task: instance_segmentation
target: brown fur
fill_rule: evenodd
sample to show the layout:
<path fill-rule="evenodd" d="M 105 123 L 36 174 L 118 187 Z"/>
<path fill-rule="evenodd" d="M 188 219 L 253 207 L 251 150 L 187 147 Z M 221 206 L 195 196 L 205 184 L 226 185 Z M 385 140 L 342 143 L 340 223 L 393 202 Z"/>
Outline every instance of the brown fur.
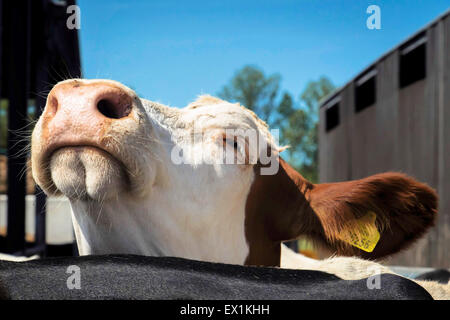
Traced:
<path fill-rule="evenodd" d="M 254 169 L 255 175 L 255 180 L 251 187 L 247 200 L 246 207 L 245 232 L 249 247 L 249 253 L 245 265 L 280 266 L 281 241 L 297 238 L 302 233 L 312 233 L 307 231 L 317 230 L 320 232 L 321 227 L 319 219 L 313 215 L 307 214 L 311 209 L 305 196 L 313 185 L 305 180 L 297 173 L 298 179 L 291 177 L 285 168 L 291 169 L 280 157 L 280 168 L 276 175 L 259 175 L 261 165 L 255 165 Z"/>
<path fill-rule="evenodd" d="M 407 247 L 424 234 L 427 229 L 433 225 L 437 212 L 437 195 L 433 189 L 403 174 L 397 173 L 383 173 L 359 180 L 345 182 L 314 185 L 305 179 L 280 157 L 280 170 L 275 176 L 259 176 L 259 165 L 255 166 L 255 180 L 251 188 L 246 205 L 246 223 L 245 228 L 247 240 L 249 244 L 249 254 L 245 264 L 252 265 L 280 266 L 280 242 L 306 236 L 331 249 L 339 255 L 358 256 L 368 259 L 376 259 L 393 254 Z M 343 229 L 350 226 L 352 221 L 367 214 L 370 210 L 377 215 L 376 226 L 382 236 L 372 253 L 366 252 L 341 241 L 338 236 Z"/>
<path fill-rule="evenodd" d="M 327 243 L 335 246 L 339 255 L 356 255 L 364 258 L 375 259 L 393 254 L 407 247 L 424 234 L 434 223 L 437 213 L 438 200 L 435 191 L 426 185 L 400 173 L 382 173 L 360 180 L 338 183 L 317 185 L 311 195 L 311 207 L 320 220 L 324 229 Z M 373 252 L 369 253 L 338 241 L 338 235 L 347 222 L 364 215 L 371 210 L 377 215 L 376 224 L 381 236 L 379 241 Z"/>

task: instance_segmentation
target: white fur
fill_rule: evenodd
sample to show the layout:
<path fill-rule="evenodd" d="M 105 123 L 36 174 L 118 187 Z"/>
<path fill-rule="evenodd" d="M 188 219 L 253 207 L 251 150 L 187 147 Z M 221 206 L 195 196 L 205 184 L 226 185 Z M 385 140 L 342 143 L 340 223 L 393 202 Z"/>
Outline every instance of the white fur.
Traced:
<path fill-rule="evenodd" d="M 29 257 L 20 256 L 16 256 L 0 253 L 0 260 L 7 261 L 18 262 L 22 262 L 34 260 L 39 258 L 39 256 L 38 255 L 34 255 Z"/>
<path fill-rule="evenodd" d="M 315 270 L 333 274 L 345 280 L 357 280 L 367 278 L 375 275 L 384 273 L 395 274 L 392 270 L 387 267 L 375 262 L 353 257 L 332 257 L 322 260 L 315 260 L 294 252 L 284 245 L 282 245 L 281 262 L 281 268 L 307 270 Z M 426 289 L 434 299 L 441 300 L 446 300 L 450 299 L 450 283 L 446 284 L 442 284 L 430 281 L 415 281 L 420 285 Z"/>

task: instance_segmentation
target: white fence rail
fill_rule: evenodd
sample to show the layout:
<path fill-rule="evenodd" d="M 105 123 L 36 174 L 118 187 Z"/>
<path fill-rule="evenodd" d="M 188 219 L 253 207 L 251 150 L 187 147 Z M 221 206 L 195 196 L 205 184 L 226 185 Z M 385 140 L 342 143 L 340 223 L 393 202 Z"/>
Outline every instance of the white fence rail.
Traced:
<path fill-rule="evenodd" d="M 71 219 L 71 210 L 69 202 L 66 198 L 60 197 L 51 197 L 47 199 L 46 222 L 46 240 L 47 244 L 55 245 L 66 244 L 70 243 L 74 241 L 74 237 Z M 26 204 L 25 231 L 27 240 L 34 239 L 35 233 L 35 196 L 31 195 L 26 195 Z M 7 195 L 0 195 L 0 235 L 5 236 L 6 234 L 7 222 Z"/>

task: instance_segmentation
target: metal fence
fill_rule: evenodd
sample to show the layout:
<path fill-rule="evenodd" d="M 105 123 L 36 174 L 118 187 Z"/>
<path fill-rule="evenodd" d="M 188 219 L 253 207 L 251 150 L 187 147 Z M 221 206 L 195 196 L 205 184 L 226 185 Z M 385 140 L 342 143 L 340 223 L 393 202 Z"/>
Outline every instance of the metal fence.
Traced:
<path fill-rule="evenodd" d="M 59 1 L 53 0 L 0 0 L 0 98 L 8 100 L 7 117 L 8 128 L 6 153 L 7 157 L 7 225 L 6 236 L 0 236 L 0 251 L 16 255 L 49 254 L 49 249 L 46 243 L 46 219 L 45 215 L 46 197 L 40 190 L 35 190 L 35 236 L 32 242 L 26 241 L 25 228 L 25 212 L 26 180 L 22 174 L 30 155 L 23 152 L 27 147 L 28 142 L 23 139 L 22 132 L 29 124 L 28 115 L 29 99 L 34 100 L 34 117 L 38 118 L 45 105 L 46 94 L 54 83 L 69 77 L 81 77 L 81 70 L 79 46 L 77 29 L 68 29 L 66 23 L 68 16 L 67 7 L 75 4 L 75 0 Z M 53 252 L 49 255 L 67 254 L 67 250 Z"/>

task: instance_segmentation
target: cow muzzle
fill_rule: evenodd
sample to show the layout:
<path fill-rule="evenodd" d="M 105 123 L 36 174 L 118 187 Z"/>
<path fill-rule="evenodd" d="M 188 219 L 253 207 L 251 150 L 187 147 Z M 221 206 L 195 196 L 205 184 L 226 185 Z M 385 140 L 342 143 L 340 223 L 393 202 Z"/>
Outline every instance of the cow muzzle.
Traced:
<path fill-rule="evenodd" d="M 63 194 L 71 199 L 92 199 L 102 201 L 109 198 L 116 197 L 122 192 L 132 189 L 133 182 L 129 174 L 138 170 L 139 165 L 134 159 L 139 156 L 132 149 L 133 141 L 141 141 L 147 133 L 145 129 L 149 124 L 144 122 L 146 118 L 139 99 L 132 90 L 116 82 L 107 80 L 77 80 L 64 81 L 56 85 L 48 95 L 46 106 L 33 132 L 32 139 L 32 167 L 35 180 L 47 194 Z"/>

